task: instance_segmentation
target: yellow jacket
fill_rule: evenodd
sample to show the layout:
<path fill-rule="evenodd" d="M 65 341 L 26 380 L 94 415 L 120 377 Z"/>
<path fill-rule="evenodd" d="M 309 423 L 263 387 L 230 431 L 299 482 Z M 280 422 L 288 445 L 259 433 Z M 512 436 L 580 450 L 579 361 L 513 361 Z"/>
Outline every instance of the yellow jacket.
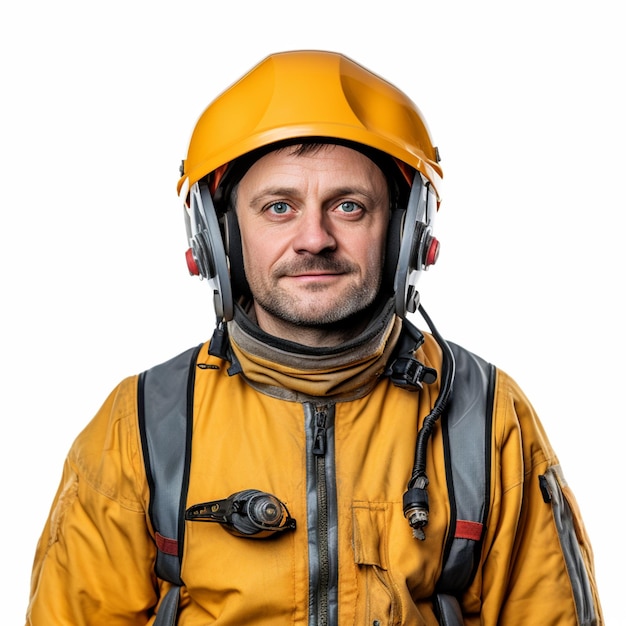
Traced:
<path fill-rule="evenodd" d="M 337 584 L 328 601 L 338 607 L 338 625 L 437 625 L 431 600 L 441 568 L 450 511 L 440 430 L 435 428 L 428 450 L 430 517 L 425 541 L 416 541 L 403 514 L 402 499 L 413 464 L 418 423 L 429 413 L 439 390 L 439 380 L 416 393 L 396 387 L 381 373 L 399 334 L 397 319 L 377 334 L 367 347 L 353 346 L 350 360 L 344 354 L 293 356 L 281 344 L 270 353 L 235 324 L 231 327 L 232 347 L 244 374 L 229 375 L 229 363 L 209 355 L 205 345 L 199 354 L 195 383 L 193 441 L 187 506 L 224 497 L 249 488 L 276 494 L 297 521 L 297 529 L 268 540 L 235 537 L 218 524 L 186 522 L 179 626 L 316 624 L 316 581 L 336 578 Z M 170 585 L 154 577 L 155 541 L 148 514 L 149 494 L 137 421 L 137 376 L 122 381 L 72 446 L 65 465 L 61 484 L 36 552 L 27 624 L 34 626 L 111 626 L 152 624 L 156 607 Z M 514 380 L 497 370 L 491 447 L 491 504 L 477 576 L 461 600 L 466 625 L 578 625 L 574 590 L 587 584 L 596 624 L 602 623 L 594 576 L 591 550 L 574 498 L 558 471 L 558 461 L 534 411 Z M 581 550 L 585 571 L 569 572 L 557 529 L 564 520 L 555 521 L 551 506 L 544 502 L 538 479 L 552 467 L 573 512 L 576 550 Z M 327 406 L 326 453 L 317 461 L 310 452 L 315 407 Z M 427 366 L 440 370 L 442 354 L 429 335 L 417 356 Z M 330 514 L 328 521 L 319 519 L 316 501 L 320 481 L 325 482 Z M 320 554 L 319 527 L 328 525 L 329 555 Z"/>

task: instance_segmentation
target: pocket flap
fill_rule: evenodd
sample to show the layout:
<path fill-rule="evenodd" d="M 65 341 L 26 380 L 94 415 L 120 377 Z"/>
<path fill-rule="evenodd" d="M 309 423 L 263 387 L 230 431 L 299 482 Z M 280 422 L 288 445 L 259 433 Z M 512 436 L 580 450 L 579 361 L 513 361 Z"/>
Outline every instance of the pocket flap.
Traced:
<path fill-rule="evenodd" d="M 362 565 L 375 565 L 386 571 L 388 566 L 386 537 L 387 533 L 387 505 L 383 503 L 372 504 L 368 503 L 354 503 L 353 508 L 353 538 L 355 563 Z"/>

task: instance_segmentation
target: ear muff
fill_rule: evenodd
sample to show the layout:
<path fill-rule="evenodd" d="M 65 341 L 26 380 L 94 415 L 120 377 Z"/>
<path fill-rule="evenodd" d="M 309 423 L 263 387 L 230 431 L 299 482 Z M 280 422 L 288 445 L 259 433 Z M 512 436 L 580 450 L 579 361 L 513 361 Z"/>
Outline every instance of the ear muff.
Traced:
<path fill-rule="evenodd" d="M 407 313 L 415 312 L 419 303 L 419 294 L 416 288 L 417 281 L 421 272 L 428 269 L 437 259 L 439 251 L 439 242 L 432 234 L 432 225 L 436 211 L 437 203 L 435 193 L 419 174 L 415 174 L 406 210 L 403 214 L 403 219 L 398 238 L 399 244 L 398 258 L 393 282 L 397 315 L 404 318 Z M 389 251 L 394 248 L 390 244 Z"/>
<path fill-rule="evenodd" d="M 191 274 L 197 275 L 209 281 L 214 290 L 214 307 L 218 321 L 229 321 L 233 316 L 233 300 L 229 274 L 228 263 L 218 220 L 206 180 L 193 185 L 189 194 L 189 204 L 186 208 L 185 218 L 189 243 L 190 247 L 186 255 L 188 268 Z"/>

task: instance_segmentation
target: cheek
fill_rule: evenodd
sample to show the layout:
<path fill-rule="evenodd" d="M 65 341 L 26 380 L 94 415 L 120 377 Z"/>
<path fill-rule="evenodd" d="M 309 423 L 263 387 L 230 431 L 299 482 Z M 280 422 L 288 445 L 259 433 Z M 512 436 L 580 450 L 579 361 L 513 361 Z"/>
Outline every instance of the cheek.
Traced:
<path fill-rule="evenodd" d="M 246 241 L 246 239 L 242 237 L 242 253 L 244 265 L 247 274 L 254 273 L 254 271 L 259 265 L 263 263 L 263 251 L 256 242 L 251 243 Z"/>
<path fill-rule="evenodd" d="M 376 230 L 372 229 L 369 234 L 368 241 L 366 243 L 370 258 L 374 259 L 375 261 L 382 262 L 386 252 L 387 234 L 387 222 L 384 222 L 384 224 L 380 225 Z"/>
<path fill-rule="evenodd" d="M 369 237 L 356 242 L 355 252 L 358 249 L 358 253 L 359 264 L 362 265 L 364 272 L 370 275 L 382 273 L 385 251 L 385 240 L 378 237 L 373 238 Z"/>
<path fill-rule="evenodd" d="M 242 253 L 245 271 L 248 276 L 261 276 L 268 273 L 280 258 L 279 246 L 275 238 L 266 238 L 262 236 L 254 236 L 247 238 L 242 232 Z"/>

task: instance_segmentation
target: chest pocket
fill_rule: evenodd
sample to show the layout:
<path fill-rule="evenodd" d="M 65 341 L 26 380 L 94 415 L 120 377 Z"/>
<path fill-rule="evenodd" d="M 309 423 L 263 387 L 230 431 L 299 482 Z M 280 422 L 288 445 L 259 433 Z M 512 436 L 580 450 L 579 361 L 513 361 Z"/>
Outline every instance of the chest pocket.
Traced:
<path fill-rule="evenodd" d="M 401 603 L 398 591 L 394 586 L 389 567 L 389 549 L 387 531 L 389 527 L 389 506 L 384 503 L 375 504 L 363 503 L 355 503 L 352 513 L 353 531 L 353 546 L 357 577 L 356 618 L 355 623 L 366 625 L 393 626 L 402 624 Z"/>

